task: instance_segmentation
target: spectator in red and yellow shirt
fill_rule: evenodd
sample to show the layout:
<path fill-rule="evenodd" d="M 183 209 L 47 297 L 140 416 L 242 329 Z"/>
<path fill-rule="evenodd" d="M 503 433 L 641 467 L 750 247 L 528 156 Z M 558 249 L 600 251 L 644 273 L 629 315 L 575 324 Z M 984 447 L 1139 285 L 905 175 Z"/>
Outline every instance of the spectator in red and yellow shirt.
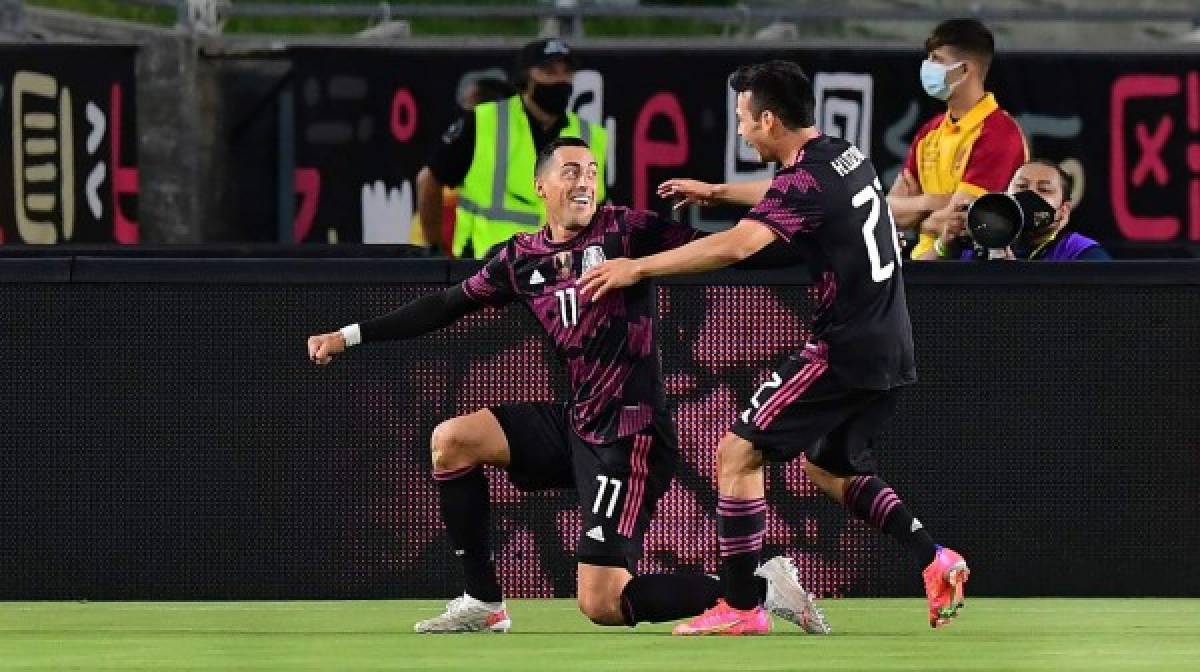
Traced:
<path fill-rule="evenodd" d="M 998 106 L 994 96 L 985 90 L 984 82 L 994 54 L 994 37 L 982 23 L 974 19 L 951 19 L 938 24 L 924 44 L 929 58 L 921 64 L 921 80 L 926 93 L 947 103 L 947 111 L 932 118 L 916 132 L 904 166 L 887 197 L 898 227 L 920 231 L 919 242 L 911 254 L 914 259 L 937 259 L 934 245 L 939 233 L 921 226 L 933 211 L 945 208 L 958 209 L 984 193 L 1004 191 L 1015 172 L 1026 162 L 1028 155 L 1024 138 L 1016 121 Z"/>

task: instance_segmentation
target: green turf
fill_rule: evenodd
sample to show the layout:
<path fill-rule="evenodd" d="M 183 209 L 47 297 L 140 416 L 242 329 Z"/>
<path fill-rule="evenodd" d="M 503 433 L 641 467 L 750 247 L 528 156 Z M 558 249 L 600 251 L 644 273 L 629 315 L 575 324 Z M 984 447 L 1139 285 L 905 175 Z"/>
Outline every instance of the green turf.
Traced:
<path fill-rule="evenodd" d="M 1200 600 L 1164 599 L 972 599 L 960 620 L 941 632 L 928 629 L 919 599 L 825 600 L 824 605 L 837 634 L 827 637 L 806 636 L 778 621 L 772 637 L 677 639 L 666 634 L 669 626 L 607 629 L 589 625 L 567 600 L 515 600 L 509 605 L 516 629 L 510 634 L 420 636 L 411 633 L 411 622 L 434 613 L 440 601 L 172 603 L 0 603 L 0 669 L 6 670 L 483 670 L 893 670 L 1200 670 Z"/>

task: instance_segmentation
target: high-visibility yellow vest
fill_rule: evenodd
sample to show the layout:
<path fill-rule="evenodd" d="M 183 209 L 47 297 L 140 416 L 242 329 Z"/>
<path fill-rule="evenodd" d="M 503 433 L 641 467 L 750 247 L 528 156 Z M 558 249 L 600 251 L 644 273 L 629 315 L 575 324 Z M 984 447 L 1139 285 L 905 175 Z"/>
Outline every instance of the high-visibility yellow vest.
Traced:
<path fill-rule="evenodd" d="M 544 206 L 534 188 L 534 167 L 536 155 L 531 128 L 520 96 L 514 96 L 504 100 L 475 106 L 475 141 L 472 162 L 459 192 L 453 246 L 454 256 L 461 256 L 469 242 L 473 256 L 481 259 L 493 245 L 506 241 L 516 233 L 537 231 L 545 222 Z M 596 200 L 601 203 L 605 196 L 605 167 L 607 155 L 607 134 L 603 127 L 583 121 L 573 114 L 567 114 L 567 123 L 558 137 L 578 137 L 588 143 L 598 163 Z"/>

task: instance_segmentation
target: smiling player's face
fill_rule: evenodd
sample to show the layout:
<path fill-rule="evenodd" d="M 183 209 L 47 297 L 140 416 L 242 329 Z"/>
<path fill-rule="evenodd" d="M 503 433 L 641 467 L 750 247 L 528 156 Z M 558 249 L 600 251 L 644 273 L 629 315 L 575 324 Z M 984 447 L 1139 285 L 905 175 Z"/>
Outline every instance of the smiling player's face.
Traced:
<path fill-rule="evenodd" d="M 555 151 L 553 160 L 536 179 L 536 191 L 545 203 L 548 222 L 553 230 L 560 229 L 570 232 L 581 230 L 589 224 L 596 210 L 596 185 L 598 177 L 598 165 L 591 151 L 586 147 L 565 146 Z"/>
<path fill-rule="evenodd" d="M 751 108 L 751 92 L 738 92 L 736 108 L 738 135 L 757 152 L 764 163 L 777 160 L 771 148 L 769 129 L 770 125 L 768 117 L 770 113 L 765 111 L 756 118 Z"/>

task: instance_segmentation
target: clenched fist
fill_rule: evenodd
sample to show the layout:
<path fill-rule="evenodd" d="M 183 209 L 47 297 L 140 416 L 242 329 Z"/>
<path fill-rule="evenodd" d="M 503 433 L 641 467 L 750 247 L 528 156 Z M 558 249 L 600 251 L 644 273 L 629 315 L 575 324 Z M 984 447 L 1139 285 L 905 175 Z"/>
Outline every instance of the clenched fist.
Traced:
<path fill-rule="evenodd" d="M 309 358 L 318 365 L 327 365 L 333 360 L 333 356 L 346 350 L 346 340 L 340 332 L 331 332 L 309 337 L 307 342 Z"/>

